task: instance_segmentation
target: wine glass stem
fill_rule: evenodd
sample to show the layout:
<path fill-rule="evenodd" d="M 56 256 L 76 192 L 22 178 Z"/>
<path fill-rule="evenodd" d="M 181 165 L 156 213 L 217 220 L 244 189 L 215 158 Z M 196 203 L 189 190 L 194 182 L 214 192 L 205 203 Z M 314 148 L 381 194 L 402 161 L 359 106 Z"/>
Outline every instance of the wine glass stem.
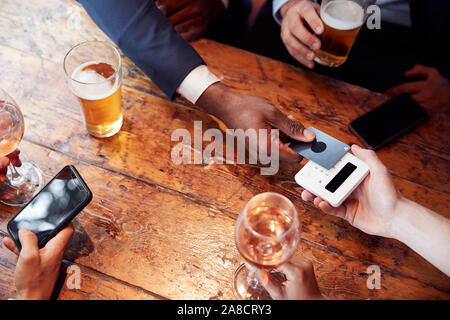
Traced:
<path fill-rule="evenodd" d="M 21 177 L 20 174 L 12 163 L 10 162 L 9 166 L 11 171 L 11 181 L 14 181 Z"/>
<path fill-rule="evenodd" d="M 258 277 L 257 274 L 258 269 L 254 267 L 248 263 L 245 263 L 246 266 L 249 271 L 248 274 L 247 279 L 247 283 L 253 288 L 259 287 L 258 286 L 260 282 Z"/>

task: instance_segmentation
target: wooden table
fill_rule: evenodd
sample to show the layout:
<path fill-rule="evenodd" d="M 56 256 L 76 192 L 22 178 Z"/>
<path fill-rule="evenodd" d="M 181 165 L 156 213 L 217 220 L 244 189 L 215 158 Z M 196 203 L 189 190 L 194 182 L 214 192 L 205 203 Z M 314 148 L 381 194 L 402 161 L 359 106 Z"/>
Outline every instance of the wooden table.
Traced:
<path fill-rule="evenodd" d="M 63 57 L 70 47 L 82 41 L 107 38 L 74 2 L 58 0 L 30 0 L 22 1 L 0 0 L 0 85 L 16 99 L 24 112 L 26 127 L 21 149 L 43 170 L 47 181 L 66 164 L 75 164 L 95 194 L 93 200 L 74 222 L 76 232 L 65 255 L 64 266 L 75 264 L 82 268 L 81 290 L 69 290 L 60 280 L 59 299 L 232 299 L 231 276 L 242 260 L 235 247 L 233 239 L 236 218 L 247 201 L 259 192 L 272 191 L 286 195 L 295 203 L 301 219 L 302 240 L 297 253 L 313 262 L 320 288 L 325 296 L 334 299 L 450 299 L 450 279 L 404 245 L 396 241 L 364 234 L 340 219 L 323 214 L 300 199 L 301 188 L 292 181 L 300 166 L 283 164 L 277 176 L 261 176 L 257 167 L 246 165 L 173 165 L 169 153 L 174 144 L 169 137 L 175 128 L 186 128 L 192 132 L 194 120 L 202 120 L 205 128 L 224 126 L 182 99 L 173 102 L 167 99 L 144 74 L 125 58 L 123 89 L 124 126 L 117 136 L 106 139 L 92 138 L 84 128 L 78 103 L 66 85 L 62 65 Z M 305 125 L 314 125 L 348 144 L 359 142 L 347 129 L 347 123 L 386 100 L 385 96 L 247 52 L 208 40 L 201 40 L 193 44 L 214 72 L 224 78 L 223 82 L 236 91 L 265 97 L 287 114 L 296 115 Z M 432 113 L 428 122 L 377 153 L 393 174 L 395 182 L 404 195 L 450 218 L 449 114 Z M 0 298 L 14 297 L 13 275 L 16 258 L 5 249 L 0 248 Z M 381 290 L 368 290 L 366 268 L 374 264 L 382 268 Z M 0 205 L 0 239 L 6 236 L 6 224 L 18 209 Z"/>

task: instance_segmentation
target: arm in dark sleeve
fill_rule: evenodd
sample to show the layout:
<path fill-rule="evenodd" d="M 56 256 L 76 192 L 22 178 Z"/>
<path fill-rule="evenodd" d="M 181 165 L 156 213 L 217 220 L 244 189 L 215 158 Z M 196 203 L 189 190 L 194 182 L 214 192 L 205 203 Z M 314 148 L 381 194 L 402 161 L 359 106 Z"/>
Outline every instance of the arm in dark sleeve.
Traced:
<path fill-rule="evenodd" d="M 95 23 L 119 46 L 123 53 L 127 56 L 151 78 L 155 83 L 168 97 L 172 97 L 180 84 L 193 69 L 204 63 L 196 51 L 174 30 L 172 25 L 155 5 L 153 0 L 78 0 L 83 6 Z"/>

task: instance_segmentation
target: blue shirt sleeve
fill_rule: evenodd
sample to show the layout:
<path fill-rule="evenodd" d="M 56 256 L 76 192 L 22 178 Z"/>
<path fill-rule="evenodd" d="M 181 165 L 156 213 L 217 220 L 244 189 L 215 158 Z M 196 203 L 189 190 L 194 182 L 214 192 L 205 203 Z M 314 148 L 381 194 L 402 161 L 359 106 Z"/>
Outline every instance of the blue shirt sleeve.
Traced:
<path fill-rule="evenodd" d="M 96 24 L 119 46 L 123 53 L 127 56 L 150 77 L 155 84 L 169 97 L 173 97 L 179 85 L 190 72 L 199 65 L 204 64 L 203 60 L 193 48 L 175 31 L 172 25 L 155 5 L 153 0 L 78 0 Z"/>

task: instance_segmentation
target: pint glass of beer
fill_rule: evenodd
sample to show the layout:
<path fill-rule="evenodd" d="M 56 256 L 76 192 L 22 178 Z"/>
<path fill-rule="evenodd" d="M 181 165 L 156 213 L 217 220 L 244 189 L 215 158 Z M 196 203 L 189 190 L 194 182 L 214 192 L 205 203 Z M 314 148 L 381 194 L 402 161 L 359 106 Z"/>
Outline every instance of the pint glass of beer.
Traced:
<path fill-rule="evenodd" d="M 372 0 L 322 0 L 320 11 L 320 16 L 324 25 L 324 32 L 319 37 L 321 41 L 321 48 L 315 52 L 316 56 L 315 61 L 323 65 L 331 67 L 336 67 L 341 65 L 345 62 L 359 32 L 366 18 L 367 7 L 375 2 Z"/>
<path fill-rule="evenodd" d="M 72 48 L 65 57 L 64 62 L 64 68 L 67 81 L 71 90 L 79 99 L 84 117 L 86 127 L 90 134 L 97 137 L 109 137 L 117 133 L 120 129 L 123 122 L 123 118 L 121 108 L 121 98 L 122 64 L 121 57 L 117 49 L 107 42 L 95 41 L 90 41 L 79 44 Z"/>

